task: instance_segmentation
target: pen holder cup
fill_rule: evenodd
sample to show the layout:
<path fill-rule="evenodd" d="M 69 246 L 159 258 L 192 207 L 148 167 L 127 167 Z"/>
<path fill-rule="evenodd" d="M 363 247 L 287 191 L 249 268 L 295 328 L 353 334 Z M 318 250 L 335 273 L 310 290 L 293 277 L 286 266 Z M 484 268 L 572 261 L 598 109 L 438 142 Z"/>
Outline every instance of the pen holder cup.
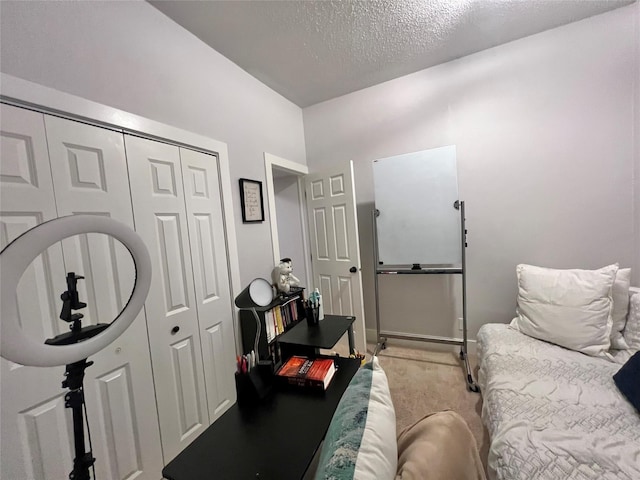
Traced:
<path fill-rule="evenodd" d="M 272 369 L 262 368 L 255 368 L 246 373 L 235 373 L 235 378 L 237 397 L 237 402 L 239 406 L 252 405 L 258 404 L 269 396 L 272 390 Z"/>
<path fill-rule="evenodd" d="M 305 314 L 307 322 L 309 326 L 317 326 L 319 322 L 319 306 L 317 307 L 305 307 Z"/>

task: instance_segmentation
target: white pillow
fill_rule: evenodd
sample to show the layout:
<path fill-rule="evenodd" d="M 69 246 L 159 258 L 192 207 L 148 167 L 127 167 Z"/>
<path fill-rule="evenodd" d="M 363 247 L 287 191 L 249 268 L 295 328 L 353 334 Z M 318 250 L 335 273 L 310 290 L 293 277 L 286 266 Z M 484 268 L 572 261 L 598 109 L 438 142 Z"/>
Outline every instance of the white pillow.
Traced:
<path fill-rule="evenodd" d="M 377 357 L 373 357 L 372 361 L 364 365 L 354 376 L 340 401 L 329 426 L 322 449 L 315 480 L 393 480 L 396 474 L 397 466 L 396 417 L 385 373 L 380 365 Z"/>
<path fill-rule="evenodd" d="M 629 304 L 629 310 L 628 317 L 624 333 L 624 337 L 628 346 L 631 351 L 640 351 L 640 292 L 632 294 Z"/>
<path fill-rule="evenodd" d="M 612 294 L 613 302 L 612 315 L 611 348 L 619 350 L 627 349 L 628 345 L 622 334 L 626 324 L 629 304 L 629 292 L 631 271 L 630 267 L 618 270 L 613 287 Z"/>
<path fill-rule="evenodd" d="M 378 479 L 389 478 L 394 478 L 397 467 L 396 418 L 386 375 L 379 363 L 378 358 L 374 356 L 372 361 L 373 375 L 371 387 L 369 409 L 366 421 L 365 430 L 356 463 L 354 479 Z"/>
<path fill-rule="evenodd" d="M 612 288 L 619 266 L 615 264 L 596 270 L 560 270 L 524 265 L 517 265 L 518 286 L 517 317 L 510 323 L 512 327 L 527 335 L 593 356 L 604 355 L 610 346 L 610 336 L 612 324 Z"/>

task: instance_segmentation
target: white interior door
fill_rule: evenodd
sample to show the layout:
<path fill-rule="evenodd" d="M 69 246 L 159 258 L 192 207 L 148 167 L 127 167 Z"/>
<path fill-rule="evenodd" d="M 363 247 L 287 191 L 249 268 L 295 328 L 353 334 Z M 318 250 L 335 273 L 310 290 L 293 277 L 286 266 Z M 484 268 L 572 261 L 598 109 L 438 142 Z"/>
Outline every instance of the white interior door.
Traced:
<path fill-rule="evenodd" d="M 325 314 L 352 315 L 356 317 L 354 327 L 356 348 L 361 352 L 366 352 L 366 345 L 360 256 L 358 235 L 353 168 L 352 161 L 320 173 L 311 173 L 305 177 L 306 197 L 312 256 L 312 265 L 314 284 L 322 294 Z"/>
<path fill-rule="evenodd" d="M 51 116 L 45 115 L 52 174 L 55 188 L 58 215 L 89 214 L 110 217 L 134 228 L 123 136 L 121 133 Z M 122 310 L 132 290 L 135 274 L 131 257 L 125 247 L 113 238 L 97 234 L 75 236 L 63 241 L 67 269 L 92 278 L 92 281 L 78 281 L 79 296 L 89 305 L 83 312 L 83 324 L 95 324 L 99 321 L 108 322 Z M 139 318 L 144 322 L 142 313 Z"/>
<path fill-rule="evenodd" d="M 196 307 L 198 315 L 204 365 L 209 367 L 204 369 L 206 392 L 210 420 L 214 421 L 234 403 L 236 394 L 234 378 L 235 364 L 235 342 L 230 287 L 218 171 L 218 159 L 214 156 L 187 149 L 180 148 L 182 172 L 195 290 Z"/>
<path fill-rule="evenodd" d="M 164 459 L 165 463 L 171 460 L 209 425 L 203 368 L 203 361 L 194 287 L 180 156 L 178 147 L 136 137 L 126 136 L 126 147 L 130 180 L 135 187 L 131 190 L 137 231 L 147 244 L 155 270 L 145 308 L 147 316 Z"/>
<path fill-rule="evenodd" d="M 72 466 L 72 431 L 63 398 L 64 393 L 61 387 L 63 367 L 42 368 L 22 366 L 1 358 L 0 363 L 1 398 L 0 479 L 22 478 L 53 479 L 67 478 Z M 57 217 L 45 135 L 43 115 L 14 107 L 1 105 L 0 112 L 2 119 L 0 139 L 0 177 L 1 225 L 0 248 L 4 248 L 11 241 L 34 226 Z M 63 322 L 57 320 L 61 307 L 59 297 L 66 287 L 64 280 L 65 272 L 61 246 L 59 242 L 36 259 L 26 271 L 17 287 L 19 319 L 23 329 L 34 338 L 45 340 L 65 331 Z"/>
<path fill-rule="evenodd" d="M 106 348 L 91 358 L 96 363 L 86 371 L 85 394 L 88 409 L 95 411 L 94 423 L 91 427 L 94 454 L 100 461 L 96 463 L 96 473 L 101 477 L 117 479 L 134 478 L 157 478 L 162 464 L 159 432 L 145 316 L 142 311 L 124 334 Z M 134 228 L 123 136 L 117 132 L 51 116 L 44 115 L 58 215 L 89 214 L 110 217 Z M 66 271 L 72 271 L 86 278 L 78 282 L 79 297 L 89 305 L 83 311 L 83 325 L 111 322 L 126 305 L 133 287 L 135 272 L 132 259 L 125 247 L 113 238 L 99 234 L 73 236 L 62 242 Z"/>
<path fill-rule="evenodd" d="M 115 196 L 128 197 L 127 175 L 121 175 L 124 155 L 121 135 L 108 132 L 109 140 L 102 136 L 102 129 L 47 116 L 46 133 L 44 115 L 3 105 L 2 115 L 2 246 L 23 231 L 56 216 L 82 212 L 111 216 L 132 226 L 131 207 L 115 201 L 111 209 Z M 85 394 L 98 478 L 159 478 L 162 463 L 144 318 L 142 314 L 121 337 L 109 347 L 91 358 L 96 363 L 86 371 Z M 72 469 L 73 434 L 69 411 L 64 407 L 62 383 L 64 367 L 42 368 L 20 366 L 2 360 L 2 478 L 66 478 Z M 21 326 L 38 338 L 46 339 L 67 330 L 67 325 L 58 318 L 61 308 L 60 295 L 66 288 L 64 277 L 70 269 L 86 276 L 79 297 L 93 307 L 85 309 L 86 323 L 111 322 L 127 300 L 131 285 L 132 272 L 118 257 L 118 247 L 104 238 L 89 239 L 84 235 L 54 246 L 31 265 L 18 287 Z M 56 195 L 61 196 L 60 209 L 56 212 Z"/>

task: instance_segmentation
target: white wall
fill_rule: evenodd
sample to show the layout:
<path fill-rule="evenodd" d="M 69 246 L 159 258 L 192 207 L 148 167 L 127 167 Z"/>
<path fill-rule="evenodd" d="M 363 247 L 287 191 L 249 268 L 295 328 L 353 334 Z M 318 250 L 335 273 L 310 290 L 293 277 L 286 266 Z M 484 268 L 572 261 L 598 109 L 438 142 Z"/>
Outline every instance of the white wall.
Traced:
<path fill-rule="evenodd" d="M 634 259 L 633 190 L 633 102 L 638 60 L 635 49 L 634 15 L 636 4 L 485 51 L 304 109 L 305 133 L 308 165 L 312 171 L 331 161 L 353 159 L 355 167 L 363 264 L 367 328 L 374 328 L 371 216 L 373 202 L 372 159 L 452 144 L 457 145 L 460 198 L 466 201 L 469 236 L 468 261 L 470 336 L 485 322 L 508 322 L 514 314 L 516 292 L 515 265 L 520 262 L 562 268 L 595 268 L 614 262 L 630 267 Z M 387 329 L 438 334 L 422 324 L 457 315 L 449 291 L 458 292 L 443 276 L 415 281 L 411 278 L 385 279 L 380 300 Z"/>
<path fill-rule="evenodd" d="M 633 248 L 634 252 L 633 277 L 633 281 L 635 285 L 640 285 L 640 61 L 636 60 L 640 58 L 640 1 L 634 4 L 635 10 L 635 55 L 636 61 L 634 114 L 635 120 L 634 134 L 635 150 L 634 187 L 635 230 Z"/>
<path fill-rule="evenodd" d="M 268 151 L 302 164 L 306 163 L 301 109 L 276 93 L 216 52 L 147 3 L 140 1 L 114 2 L 23 2 L 1 1 L 0 6 L 0 70 L 5 73 L 212 138 L 227 143 L 233 181 L 241 280 L 244 285 L 257 276 L 269 277 L 273 264 L 268 214 L 263 224 L 241 224 L 238 179 L 243 177 L 264 181 L 263 151 Z"/>

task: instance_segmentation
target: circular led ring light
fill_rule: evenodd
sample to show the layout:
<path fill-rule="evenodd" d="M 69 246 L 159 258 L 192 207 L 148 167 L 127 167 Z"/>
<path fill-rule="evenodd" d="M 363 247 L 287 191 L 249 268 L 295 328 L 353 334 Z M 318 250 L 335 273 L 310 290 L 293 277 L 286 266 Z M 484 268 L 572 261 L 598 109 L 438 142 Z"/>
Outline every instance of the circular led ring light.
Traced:
<path fill-rule="evenodd" d="M 152 268 L 149 254 L 143 240 L 126 225 L 110 218 L 93 215 L 73 215 L 55 219 L 41 224 L 24 233 L 7 246 L 0 254 L 0 270 L 2 277 L 0 300 L 2 318 L 0 322 L 0 356 L 17 363 L 30 366 L 54 366 L 70 364 L 88 357 L 103 349 L 123 333 L 133 321 L 143 306 L 150 287 Z M 127 248 L 133 258 L 136 276 L 132 293 L 127 304 L 109 327 L 94 337 L 75 344 L 60 346 L 46 345 L 27 336 L 19 325 L 16 288 L 25 270 L 38 255 L 57 242 L 69 237 L 85 233 L 102 233 L 116 238 Z"/>

